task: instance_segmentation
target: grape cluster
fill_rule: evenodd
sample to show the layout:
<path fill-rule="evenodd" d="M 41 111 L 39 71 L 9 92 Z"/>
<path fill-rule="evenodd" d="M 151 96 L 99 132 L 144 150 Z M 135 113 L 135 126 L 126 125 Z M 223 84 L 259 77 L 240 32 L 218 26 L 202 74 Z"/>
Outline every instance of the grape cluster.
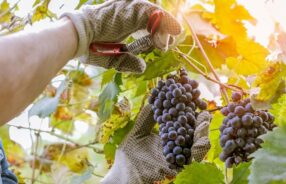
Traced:
<path fill-rule="evenodd" d="M 266 133 L 272 130 L 276 125 L 272 122 L 274 122 L 274 116 L 268 112 L 263 110 L 255 111 L 252 106 L 249 98 L 243 99 L 240 93 L 236 92 L 232 94 L 232 98 L 233 102 L 228 104 L 227 106 L 221 109 L 221 113 L 225 116 L 223 123 L 220 128 L 220 144 L 223 149 L 222 153 L 220 155 L 220 159 L 225 162 L 227 168 L 231 168 L 235 164 L 237 165 L 242 162 L 247 162 L 250 160 L 249 155 L 254 152 L 261 147 L 262 140 L 259 136 Z"/>
<path fill-rule="evenodd" d="M 152 89 L 150 98 L 148 99 L 154 112 L 154 120 L 158 122 L 160 126 L 159 130 L 163 148 L 163 153 L 169 165 L 170 169 L 177 169 L 190 162 L 191 153 L 191 149 L 193 142 L 195 123 L 196 118 L 198 114 L 197 107 L 202 110 L 206 110 L 207 106 L 206 102 L 199 98 L 200 94 L 200 90 L 198 88 L 198 82 L 189 78 L 185 70 L 181 69 L 178 75 L 169 75 L 166 80 L 160 80 L 157 85 L 157 87 Z"/>

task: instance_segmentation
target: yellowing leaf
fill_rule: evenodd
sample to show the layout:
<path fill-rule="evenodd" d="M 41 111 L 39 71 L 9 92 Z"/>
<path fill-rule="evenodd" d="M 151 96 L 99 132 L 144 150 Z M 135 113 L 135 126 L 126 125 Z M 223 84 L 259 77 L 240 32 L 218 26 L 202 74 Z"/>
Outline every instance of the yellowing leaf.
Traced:
<path fill-rule="evenodd" d="M 130 105 L 128 101 L 129 100 L 125 98 L 117 104 L 115 105 L 115 109 L 111 117 L 106 121 L 102 124 L 100 140 L 101 143 L 105 144 L 109 141 L 110 137 L 114 134 L 115 131 L 126 126 L 129 121 L 131 112 Z"/>
<path fill-rule="evenodd" d="M 55 14 L 53 14 L 53 13 L 49 11 L 48 7 L 50 2 L 50 0 L 44 0 L 43 2 L 38 4 L 35 9 L 33 15 L 31 19 L 33 23 L 34 22 L 35 22 L 43 19 L 47 17 L 55 16 Z"/>
<path fill-rule="evenodd" d="M 278 62 L 277 63 L 273 63 L 269 65 L 267 69 L 265 71 L 258 75 L 252 86 L 254 87 L 258 87 L 260 88 L 260 92 L 259 93 L 256 97 L 257 100 L 266 101 L 267 101 L 274 97 L 275 94 L 281 82 L 285 76 L 286 74 L 286 65 Z"/>
<path fill-rule="evenodd" d="M 50 125 L 50 126 L 60 130 L 66 133 L 72 133 L 72 132 L 74 128 L 73 116 L 72 114 L 67 107 L 58 107 L 56 112 L 51 116 Z"/>
<path fill-rule="evenodd" d="M 267 49 L 252 40 L 246 39 L 242 39 L 239 41 L 237 41 L 237 51 L 240 55 L 236 57 L 228 57 L 226 60 L 227 67 L 235 71 L 237 74 L 248 75 L 256 74 L 266 68 L 267 64 L 266 58 L 269 53 L 268 53 Z"/>
<path fill-rule="evenodd" d="M 80 70 L 74 70 L 70 72 L 69 76 L 72 80 L 74 83 L 84 86 L 88 86 L 92 84 L 92 80 L 84 71 Z"/>
<path fill-rule="evenodd" d="M 78 173 L 80 173 L 86 170 L 90 164 L 88 160 L 88 148 L 81 148 L 79 149 L 73 150 L 65 153 L 61 160 L 61 162 L 67 166 L 71 171 Z"/>

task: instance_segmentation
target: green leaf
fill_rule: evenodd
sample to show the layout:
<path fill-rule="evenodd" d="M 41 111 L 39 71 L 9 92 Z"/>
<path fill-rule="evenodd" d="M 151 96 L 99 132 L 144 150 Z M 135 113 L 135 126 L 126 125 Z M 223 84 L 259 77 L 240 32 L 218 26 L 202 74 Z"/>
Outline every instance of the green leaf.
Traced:
<path fill-rule="evenodd" d="M 247 162 L 249 163 L 242 163 L 240 164 L 236 167 L 234 167 L 233 172 L 233 179 L 231 183 L 232 184 L 248 184 L 248 177 L 250 173 L 249 167 L 251 163 L 252 162 Z"/>
<path fill-rule="evenodd" d="M 284 95 L 280 97 L 277 103 L 273 104 L 271 110 L 270 108 L 270 112 L 274 115 L 275 119 L 275 123 L 279 125 L 281 125 L 281 122 L 282 124 L 285 118 L 286 112 L 286 94 L 284 94 Z"/>
<path fill-rule="evenodd" d="M 112 138 L 112 143 L 116 144 L 117 145 L 121 144 L 121 143 L 126 136 L 133 127 L 134 125 L 134 121 L 130 121 L 124 128 L 121 128 L 116 131 L 115 132 Z"/>
<path fill-rule="evenodd" d="M 111 161 L 113 161 L 115 157 L 115 154 L 117 147 L 116 145 L 111 143 L 108 143 L 104 145 L 104 152 L 106 160 Z"/>
<path fill-rule="evenodd" d="M 100 93 L 99 99 L 99 103 L 100 105 L 98 115 L 101 121 L 102 122 L 103 122 L 109 118 L 113 110 L 113 106 L 117 98 L 117 96 L 119 93 L 119 89 L 118 85 L 115 84 L 115 82 L 110 82 L 105 88 L 101 94 Z"/>
<path fill-rule="evenodd" d="M 116 75 L 117 71 L 115 69 L 111 69 L 106 71 L 102 74 L 102 78 L 101 87 L 105 86 L 107 84 L 113 80 L 115 75 Z"/>
<path fill-rule="evenodd" d="M 66 81 L 63 81 L 57 90 L 55 97 L 45 97 L 43 98 L 33 105 L 33 107 L 29 110 L 28 115 L 28 117 L 35 115 L 39 116 L 40 118 L 44 118 L 49 116 L 54 112 L 56 111 L 60 98 L 61 93 L 62 94 L 66 87 Z"/>
<path fill-rule="evenodd" d="M 183 171 L 178 174 L 175 181 L 174 180 L 174 184 L 223 184 L 224 182 L 224 177 L 222 171 L 217 168 L 214 164 L 208 163 L 202 163 L 194 162 L 190 165 L 185 166 Z"/>
<path fill-rule="evenodd" d="M 59 130 L 60 130 L 65 133 L 70 134 L 73 132 L 74 128 L 74 122 L 71 118 L 71 120 L 64 120 L 58 119 L 53 116 L 52 115 L 50 122 L 50 126 L 51 126 Z"/>
<path fill-rule="evenodd" d="M 257 150 L 253 155 L 254 159 L 250 168 L 250 173 L 249 180 L 251 184 L 266 184 L 275 182 L 276 183 L 286 183 L 286 174 L 285 170 L 286 166 L 286 137 L 286 119 L 284 118 L 283 122 L 283 126 L 274 129 L 274 131 L 269 133 L 262 136 L 264 142 L 261 149 Z"/>
<path fill-rule="evenodd" d="M 149 81 L 140 81 L 140 84 L 139 82 L 138 87 L 136 91 L 135 97 L 136 97 L 146 94 L 146 93 L 148 89 L 148 84 L 147 86 L 148 82 Z"/>
<path fill-rule="evenodd" d="M 174 70 L 178 67 L 180 63 L 173 52 L 168 52 L 159 57 L 152 62 L 147 63 L 147 67 L 145 71 L 142 75 L 143 75 L 145 80 L 149 80 L 155 78 L 159 76 L 161 76 Z"/>
<path fill-rule="evenodd" d="M 220 133 L 219 128 L 221 125 L 224 117 L 223 116 L 220 112 L 216 112 L 213 117 L 212 121 L 210 125 L 210 132 L 209 137 L 211 145 L 211 148 L 208 153 L 207 157 L 208 161 L 213 162 L 219 165 L 221 168 L 221 170 L 224 166 L 223 162 L 220 161 L 219 156 L 219 155 L 222 151 L 221 147 L 220 146 Z"/>

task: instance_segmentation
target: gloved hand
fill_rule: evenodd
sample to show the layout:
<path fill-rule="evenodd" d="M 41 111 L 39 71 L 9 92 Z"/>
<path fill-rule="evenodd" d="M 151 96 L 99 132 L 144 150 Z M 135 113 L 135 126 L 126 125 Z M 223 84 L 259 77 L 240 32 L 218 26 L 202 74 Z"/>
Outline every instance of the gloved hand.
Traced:
<path fill-rule="evenodd" d="M 110 0 L 102 4 L 91 6 L 85 6 L 79 11 L 64 14 L 63 16 L 66 16 L 70 18 L 74 24 L 78 33 L 79 41 L 78 49 L 75 57 L 85 56 L 81 58 L 83 62 L 106 68 L 114 68 L 119 71 L 141 73 L 145 70 L 146 66 L 145 62 L 141 59 L 131 54 L 127 53 L 120 56 L 96 56 L 89 52 L 89 45 L 93 42 L 121 42 L 133 33 L 139 30 L 146 29 L 149 17 L 155 10 L 159 10 L 159 7 L 145 0 Z M 181 26 L 172 15 L 162 10 L 165 15 L 160 22 L 159 28 L 153 37 L 154 46 L 164 50 L 168 45 L 168 43 L 164 43 L 169 35 L 177 35 L 181 33 Z"/>
<path fill-rule="evenodd" d="M 153 119 L 153 113 L 151 105 L 147 105 L 140 113 L 134 127 L 116 151 L 115 162 L 111 169 L 103 179 L 101 183 L 104 184 L 147 184 L 162 180 L 166 176 L 176 176 L 177 171 L 169 169 L 162 150 L 161 139 L 157 134 L 151 132 L 156 122 Z M 208 139 L 208 129 L 211 118 L 210 114 L 206 110 L 198 115 L 194 136 L 194 143 L 191 150 L 193 159 L 200 162 L 203 159 L 210 148 L 210 143 Z"/>

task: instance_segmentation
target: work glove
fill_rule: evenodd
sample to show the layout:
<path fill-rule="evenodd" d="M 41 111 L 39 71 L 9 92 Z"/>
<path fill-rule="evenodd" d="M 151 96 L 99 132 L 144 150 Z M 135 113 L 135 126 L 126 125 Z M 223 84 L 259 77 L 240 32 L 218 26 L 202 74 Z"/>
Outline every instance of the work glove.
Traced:
<path fill-rule="evenodd" d="M 114 68 L 119 71 L 124 72 L 130 72 L 141 73 L 145 70 L 146 66 L 145 62 L 141 59 L 130 53 L 125 53 L 119 56 L 96 56 L 89 51 L 90 44 L 94 42 L 115 43 L 121 42 L 133 33 L 137 31 L 146 29 L 151 14 L 157 10 L 161 10 L 159 7 L 145 0 L 109 0 L 102 4 L 90 6 L 85 6 L 78 11 L 63 14 L 63 17 L 67 16 L 73 23 L 78 33 L 79 42 L 76 57 L 83 56 L 79 59 L 85 63 L 106 68 Z M 164 50 L 168 47 L 170 36 L 175 36 L 180 34 L 182 30 L 181 26 L 172 15 L 162 10 L 164 15 L 160 22 L 159 26 L 156 32 L 152 37 L 155 47 Z"/>
<path fill-rule="evenodd" d="M 0 142 L 0 184 L 17 184 L 18 182 L 16 176 L 8 169 L 9 165 L 6 158 L 4 150 L 2 144 L 1 139 Z"/>
<path fill-rule="evenodd" d="M 151 132 L 156 122 L 153 120 L 153 113 L 151 105 L 147 105 L 142 110 L 139 115 L 134 127 L 121 144 L 116 152 L 114 165 L 101 182 L 103 184 L 151 184 L 155 181 L 159 181 L 163 179 L 167 176 L 175 177 L 178 171 L 169 169 L 168 164 L 164 157 L 160 137 L 156 134 Z M 208 130 L 211 118 L 210 114 L 206 111 L 204 111 L 198 115 L 195 126 L 194 143 L 191 149 L 193 159 L 199 162 L 203 159 L 210 148 L 210 142 L 208 138 Z"/>

